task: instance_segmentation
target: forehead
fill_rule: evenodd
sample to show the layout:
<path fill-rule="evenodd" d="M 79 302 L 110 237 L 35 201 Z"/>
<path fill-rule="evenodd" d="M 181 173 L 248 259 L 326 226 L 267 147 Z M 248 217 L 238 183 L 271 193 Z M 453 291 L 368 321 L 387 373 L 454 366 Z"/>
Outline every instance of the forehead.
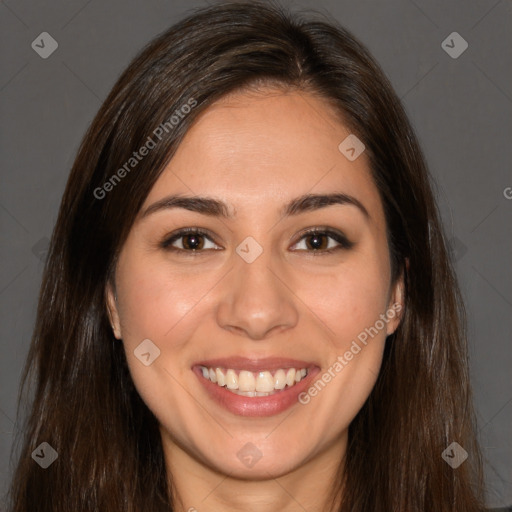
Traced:
<path fill-rule="evenodd" d="M 261 212 L 263 207 L 277 209 L 285 202 L 303 193 L 329 193 L 335 191 L 355 196 L 378 217 L 382 214 L 378 192 L 372 180 L 367 158 L 364 152 L 355 161 L 349 161 L 337 148 L 350 133 L 330 104 L 312 94 L 301 91 L 270 90 L 233 93 L 210 106 L 197 118 L 185 136 L 172 159 L 155 184 L 146 201 L 145 206 L 170 194 L 205 195 L 218 197 L 233 206 L 231 213 L 239 212 L 251 214 Z"/>

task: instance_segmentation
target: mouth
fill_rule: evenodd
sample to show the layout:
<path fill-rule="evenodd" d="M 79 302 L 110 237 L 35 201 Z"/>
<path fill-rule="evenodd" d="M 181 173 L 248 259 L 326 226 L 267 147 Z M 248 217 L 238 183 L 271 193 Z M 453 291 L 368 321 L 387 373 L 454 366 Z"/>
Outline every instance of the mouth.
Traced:
<path fill-rule="evenodd" d="M 305 390 L 313 378 L 321 369 L 313 363 L 280 358 L 264 359 L 227 358 L 222 360 L 206 361 L 195 364 L 192 369 L 209 395 L 215 402 L 234 414 L 245 416 L 271 416 L 282 412 L 297 403 L 299 394 Z"/>

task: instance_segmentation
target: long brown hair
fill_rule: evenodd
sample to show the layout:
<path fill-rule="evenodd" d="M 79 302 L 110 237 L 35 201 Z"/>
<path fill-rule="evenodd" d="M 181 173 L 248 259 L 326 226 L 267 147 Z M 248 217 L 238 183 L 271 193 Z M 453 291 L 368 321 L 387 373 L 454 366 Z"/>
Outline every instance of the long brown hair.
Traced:
<path fill-rule="evenodd" d="M 134 60 L 118 80 L 87 131 L 71 171 L 52 238 L 41 289 L 35 328 L 20 388 L 18 417 L 24 415 L 19 454 L 10 491 L 10 508 L 13 512 L 146 511 L 172 510 L 172 502 L 157 422 L 134 388 L 121 342 L 116 342 L 107 317 L 105 287 L 115 267 L 117 255 L 146 196 L 196 117 L 222 96 L 249 87 L 269 85 L 305 91 L 326 99 L 344 124 L 364 142 L 385 212 L 394 282 L 402 272 L 405 280 L 405 309 L 400 327 L 387 340 L 381 373 L 371 395 L 350 426 L 348 447 L 332 499 L 343 490 L 342 511 L 454 512 L 482 510 L 482 477 L 468 377 L 464 310 L 424 158 L 400 102 L 382 71 L 367 51 L 348 31 L 315 15 L 292 14 L 273 4 L 254 2 L 223 3 L 197 11 L 155 39 Z M 44 441 L 59 453 L 56 461 L 45 470 L 35 463 L 30 454 Z M 470 454 L 467 460 L 455 470 L 440 455 L 455 440 Z M 157 144 L 118 180 L 112 177 L 150 137 Z M 176 124 L 168 122 L 174 112 L 193 103 Z M 155 129 L 167 122 L 165 135 L 156 141 Z"/>

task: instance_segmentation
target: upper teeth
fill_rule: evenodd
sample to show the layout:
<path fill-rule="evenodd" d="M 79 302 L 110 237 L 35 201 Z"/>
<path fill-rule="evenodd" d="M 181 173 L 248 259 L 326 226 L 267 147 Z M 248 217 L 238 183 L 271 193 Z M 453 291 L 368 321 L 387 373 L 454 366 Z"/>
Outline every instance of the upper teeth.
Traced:
<path fill-rule="evenodd" d="M 246 396 L 264 396 L 271 394 L 277 390 L 282 390 L 286 386 L 290 387 L 299 382 L 306 376 L 308 372 L 306 368 L 298 369 L 293 368 L 285 369 L 277 369 L 272 376 L 271 371 L 262 371 L 254 373 L 250 371 L 218 368 L 209 368 L 200 366 L 203 376 L 207 379 L 238 394 L 242 394 Z"/>

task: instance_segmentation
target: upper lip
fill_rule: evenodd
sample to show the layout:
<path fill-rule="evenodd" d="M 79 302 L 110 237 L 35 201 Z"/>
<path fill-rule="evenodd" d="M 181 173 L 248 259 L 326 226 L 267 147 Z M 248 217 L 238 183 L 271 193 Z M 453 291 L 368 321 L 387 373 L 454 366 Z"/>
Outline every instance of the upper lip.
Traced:
<path fill-rule="evenodd" d="M 267 370 L 273 370 L 291 368 L 301 369 L 318 366 L 314 363 L 284 357 L 252 358 L 236 356 L 205 360 L 194 363 L 194 366 L 203 366 L 209 368 L 221 368 L 239 370 L 246 370 L 255 372 Z"/>

